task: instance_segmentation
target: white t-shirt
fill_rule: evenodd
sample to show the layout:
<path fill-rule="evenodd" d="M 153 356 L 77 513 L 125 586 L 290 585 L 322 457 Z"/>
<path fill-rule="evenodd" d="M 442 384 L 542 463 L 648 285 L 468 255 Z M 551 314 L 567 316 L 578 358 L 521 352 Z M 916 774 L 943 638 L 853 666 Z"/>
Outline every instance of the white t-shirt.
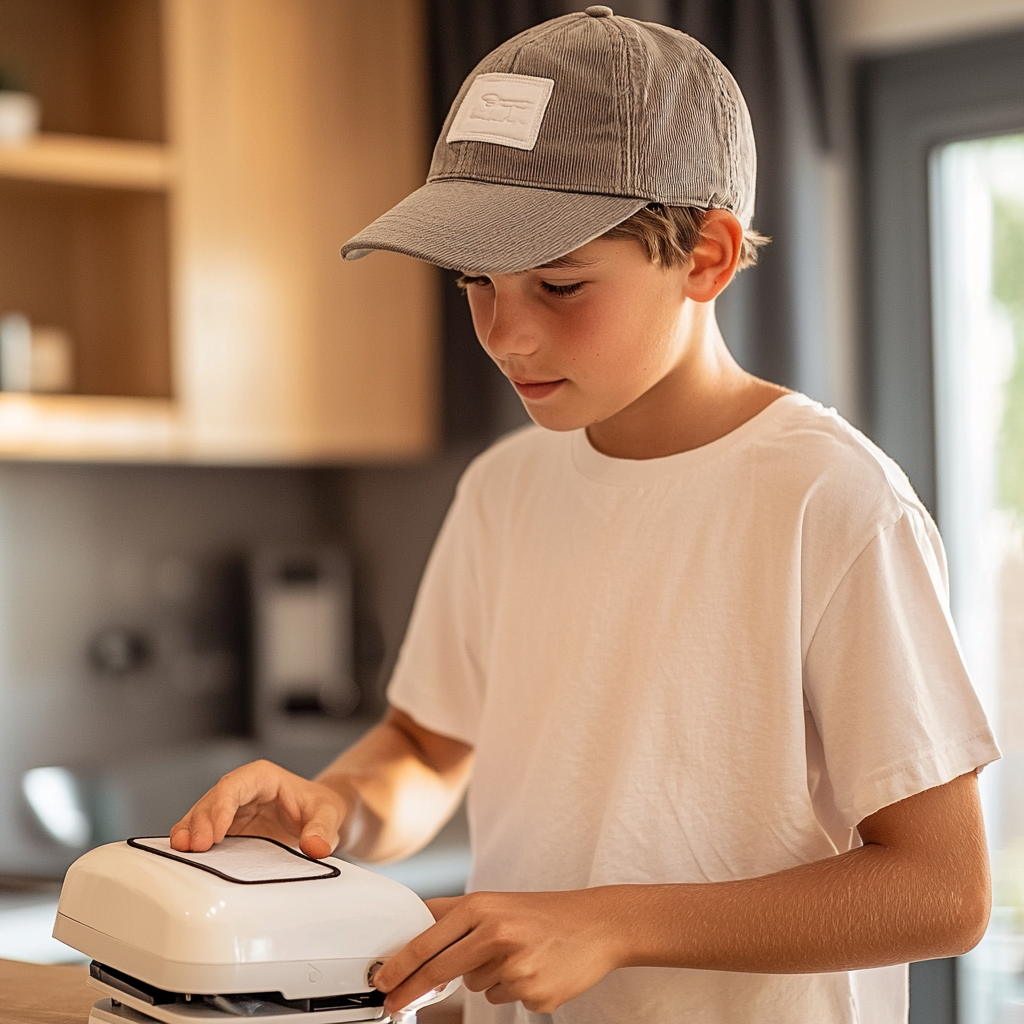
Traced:
<path fill-rule="evenodd" d="M 682 454 L 642 461 L 611 459 L 591 448 L 584 431 L 559 434 L 530 427 L 497 443 L 468 468 L 432 554 L 389 692 L 390 702 L 431 730 L 466 741 L 477 749 L 468 805 L 474 857 L 470 888 L 508 891 L 573 889 L 613 883 L 713 882 L 757 876 L 840 853 L 860 844 L 857 822 L 884 806 L 953 779 L 999 756 L 964 669 L 949 614 L 945 558 L 935 526 L 897 465 L 837 415 L 800 395 L 787 395 L 715 443 Z M 796 976 L 653 968 L 619 969 L 547 1018 L 470 996 L 467 1020 L 473 1024 L 553 1020 L 559 1024 L 841 1024 L 901 1024 L 907 1019 L 905 966 L 877 970 Z"/>

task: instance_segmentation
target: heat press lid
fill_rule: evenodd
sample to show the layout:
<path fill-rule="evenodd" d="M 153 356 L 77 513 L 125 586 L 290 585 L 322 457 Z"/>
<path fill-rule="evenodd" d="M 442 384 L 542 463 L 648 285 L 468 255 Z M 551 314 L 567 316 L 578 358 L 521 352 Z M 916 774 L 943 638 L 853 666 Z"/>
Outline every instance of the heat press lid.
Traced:
<path fill-rule="evenodd" d="M 67 872 L 57 914 L 154 956 L 183 963 L 222 965 L 299 960 L 354 959 L 388 956 L 434 922 L 432 916 L 418 896 L 401 884 L 331 857 L 318 862 L 271 840 L 255 837 L 232 837 L 203 854 L 182 854 L 172 850 L 166 837 L 145 837 L 99 847 L 80 857 Z"/>

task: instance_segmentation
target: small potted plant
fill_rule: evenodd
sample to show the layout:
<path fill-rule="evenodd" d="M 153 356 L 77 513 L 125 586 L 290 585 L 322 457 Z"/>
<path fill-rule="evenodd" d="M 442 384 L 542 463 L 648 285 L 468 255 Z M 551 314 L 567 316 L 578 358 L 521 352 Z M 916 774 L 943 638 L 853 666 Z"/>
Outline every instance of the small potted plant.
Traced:
<path fill-rule="evenodd" d="M 9 69 L 0 67 L 0 145 L 15 145 L 23 142 L 35 135 L 39 128 L 40 108 L 38 100 L 22 86 L 20 79 Z"/>

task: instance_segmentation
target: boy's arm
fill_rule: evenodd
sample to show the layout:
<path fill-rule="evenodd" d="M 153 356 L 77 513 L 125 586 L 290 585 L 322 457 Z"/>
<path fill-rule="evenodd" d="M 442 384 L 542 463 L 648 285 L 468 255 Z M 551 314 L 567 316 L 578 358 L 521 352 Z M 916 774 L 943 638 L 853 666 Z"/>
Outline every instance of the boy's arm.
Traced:
<path fill-rule="evenodd" d="M 629 966 L 660 966 L 762 973 L 812 973 L 873 967 L 962 953 L 977 943 L 987 924 L 990 906 L 988 858 L 975 775 L 971 773 L 878 811 L 858 826 L 865 845 L 847 853 L 757 878 L 719 883 L 610 886 L 572 892 L 534 893 L 480 893 L 430 904 L 439 921 L 381 967 L 374 982 L 389 995 L 384 1006 L 395 1010 L 442 982 L 464 974 L 466 985 L 496 1003 L 519 999 L 533 1012 L 546 1013 L 598 982 L 611 969 Z"/>
<path fill-rule="evenodd" d="M 375 862 L 403 858 L 422 848 L 452 815 L 464 794 L 472 766 L 473 748 L 458 740 L 428 730 L 399 709 L 389 708 L 383 722 L 321 772 L 315 781 L 349 795 L 350 809 L 340 842 L 345 852 L 362 860 Z"/>
<path fill-rule="evenodd" d="M 427 843 L 455 809 L 464 792 L 472 762 L 472 747 L 424 728 L 403 712 L 390 707 L 383 721 L 339 757 L 313 781 L 306 780 L 268 761 L 256 761 L 227 774 L 169 831 L 174 849 L 204 851 L 228 834 L 265 835 L 291 844 L 298 841 L 304 853 L 314 857 L 326 857 L 337 847 L 358 858 L 370 861 L 390 860 L 411 854 Z"/>

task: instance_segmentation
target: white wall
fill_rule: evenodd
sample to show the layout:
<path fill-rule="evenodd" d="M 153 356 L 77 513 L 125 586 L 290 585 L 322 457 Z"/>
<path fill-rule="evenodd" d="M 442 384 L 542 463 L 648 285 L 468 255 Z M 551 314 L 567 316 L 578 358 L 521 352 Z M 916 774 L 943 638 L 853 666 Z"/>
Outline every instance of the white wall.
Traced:
<path fill-rule="evenodd" d="M 838 0 L 841 37 L 850 49 L 861 51 L 882 50 L 992 32 L 1003 28 L 1024 26 L 1024 0 Z"/>

